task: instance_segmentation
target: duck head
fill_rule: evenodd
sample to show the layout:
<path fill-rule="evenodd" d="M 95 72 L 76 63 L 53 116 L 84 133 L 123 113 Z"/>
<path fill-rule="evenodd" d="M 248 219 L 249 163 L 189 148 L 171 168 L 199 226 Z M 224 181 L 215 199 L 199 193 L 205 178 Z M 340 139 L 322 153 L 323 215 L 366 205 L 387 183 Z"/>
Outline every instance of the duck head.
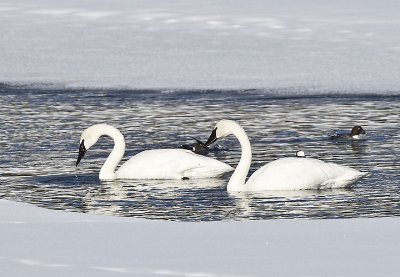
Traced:
<path fill-rule="evenodd" d="M 357 125 L 353 127 L 351 131 L 351 136 L 357 136 L 361 134 L 366 134 L 365 130 L 362 127 L 358 125 Z"/>

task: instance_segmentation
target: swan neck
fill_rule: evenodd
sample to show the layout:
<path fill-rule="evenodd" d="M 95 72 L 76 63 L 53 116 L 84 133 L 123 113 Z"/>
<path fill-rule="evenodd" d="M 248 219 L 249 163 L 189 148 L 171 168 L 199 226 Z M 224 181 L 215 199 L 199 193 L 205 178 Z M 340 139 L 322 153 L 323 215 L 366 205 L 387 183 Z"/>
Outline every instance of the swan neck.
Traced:
<path fill-rule="evenodd" d="M 252 158 L 252 154 L 250 142 L 248 137 L 243 128 L 237 125 L 231 133 L 236 136 L 241 146 L 241 157 L 239 162 L 237 166 L 228 183 L 227 190 L 230 191 L 240 191 L 245 190 L 245 184 L 247 175 L 250 168 Z"/>
<path fill-rule="evenodd" d="M 99 136 L 106 135 L 112 138 L 114 142 L 114 146 L 113 149 L 103 165 L 100 171 L 99 178 L 102 180 L 110 180 L 116 178 L 115 173 L 117 167 L 124 154 L 125 150 L 125 141 L 123 136 L 119 130 L 111 126 L 107 126 L 102 128 Z"/>

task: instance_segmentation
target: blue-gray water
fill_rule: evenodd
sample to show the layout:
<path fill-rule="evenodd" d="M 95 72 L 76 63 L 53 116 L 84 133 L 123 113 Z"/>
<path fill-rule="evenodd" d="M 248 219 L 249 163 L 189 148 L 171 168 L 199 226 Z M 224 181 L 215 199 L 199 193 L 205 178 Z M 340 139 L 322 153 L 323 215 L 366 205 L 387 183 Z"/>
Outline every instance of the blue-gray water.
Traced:
<path fill-rule="evenodd" d="M 295 90 L 275 91 L 157 91 L 53 89 L 36 86 L 13 86 L 2 84 L 0 88 L 0 112 L 1 116 L 0 135 L 0 198 L 21 201 L 52 209 L 98 213 L 147 218 L 190 221 L 290 218 L 338 218 L 400 216 L 400 151 L 398 147 L 400 135 L 400 96 L 348 94 L 344 95 L 301 96 Z M 225 188 L 230 175 L 219 179 L 168 181 L 143 181 L 121 180 L 102 182 L 98 180 L 99 169 L 112 148 L 112 140 L 106 137 L 100 139 L 88 152 L 76 170 L 75 166 L 81 132 L 90 125 L 103 122 L 116 126 L 125 136 L 127 148 L 123 161 L 141 151 L 156 148 L 175 148 L 184 143 L 192 142 L 191 136 L 206 140 L 218 120 L 224 118 L 238 120 L 250 137 L 253 150 L 252 172 L 264 164 L 277 158 L 294 155 L 297 150 L 303 150 L 310 156 L 350 166 L 372 174 L 356 183 L 351 189 L 316 191 L 245 193 L 228 193 Z M 222 150 L 208 155 L 235 166 L 240 156 L 240 146 L 234 137 L 219 141 L 219 146 Z M 330 141 L 329 134 L 336 130 L 349 130 L 356 124 L 362 125 L 369 134 L 361 141 Z"/>

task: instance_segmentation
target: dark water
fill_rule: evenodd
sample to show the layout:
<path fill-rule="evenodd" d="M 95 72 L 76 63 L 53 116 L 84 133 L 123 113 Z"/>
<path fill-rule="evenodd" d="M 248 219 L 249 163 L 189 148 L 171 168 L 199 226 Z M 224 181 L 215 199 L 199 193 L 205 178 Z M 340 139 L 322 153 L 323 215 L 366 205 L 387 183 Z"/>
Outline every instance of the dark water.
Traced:
<path fill-rule="evenodd" d="M 400 152 L 399 148 L 400 128 L 400 95 L 343 95 L 301 96 L 294 91 L 148 91 L 53 89 L 49 88 L 8 86 L 3 84 L 0 88 L 0 112 L 1 116 L 0 135 L 0 198 L 21 201 L 52 209 L 108 214 L 146 218 L 191 221 L 287 218 L 338 218 L 400 216 Z M 121 180 L 102 182 L 98 180 L 99 169 L 112 148 L 112 140 L 105 137 L 100 139 L 98 144 L 91 148 L 76 170 L 75 165 L 81 132 L 90 125 L 104 122 L 115 126 L 124 134 L 127 144 L 127 150 L 123 161 L 143 150 L 157 148 L 175 148 L 182 144 L 191 142 L 193 137 L 206 140 L 218 120 L 224 118 L 238 120 L 250 136 L 253 149 L 252 172 L 265 163 L 281 157 L 292 156 L 298 150 L 303 150 L 310 156 L 346 165 L 372 173 L 368 177 L 358 182 L 351 189 L 337 190 L 290 192 L 227 193 L 226 186 L 229 176 L 218 179 L 175 181 L 143 181 Z M 220 142 L 219 147 L 225 150 L 208 154 L 235 167 L 240 157 L 240 146 L 233 137 Z M 356 124 L 362 125 L 368 133 L 363 140 L 335 142 L 328 139 L 329 134 L 336 130 L 350 130 Z"/>

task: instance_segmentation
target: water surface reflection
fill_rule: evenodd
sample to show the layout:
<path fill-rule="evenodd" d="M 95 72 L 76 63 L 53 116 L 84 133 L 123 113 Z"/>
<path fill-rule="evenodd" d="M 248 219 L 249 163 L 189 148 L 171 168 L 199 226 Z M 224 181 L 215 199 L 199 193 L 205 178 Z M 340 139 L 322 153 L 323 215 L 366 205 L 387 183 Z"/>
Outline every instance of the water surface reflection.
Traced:
<path fill-rule="evenodd" d="M 153 91 L 45 90 L 3 86 L 0 107 L 3 123 L 0 127 L 1 165 L 0 194 L 2 198 L 22 201 L 53 209 L 159 219 L 191 221 L 208 220 L 227 220 L 285 218 L 332 218 L 398 216 L 400 212 L 399 155 L 398 142 L 400 137 L 399 124 L 400 96 L 379 96 L 281 97 L 262 91 Z M 205 140 L 217 121 L 222 118 L 238 120 L 246 130 L 251 140 L 253 151 L 253 160 L 251 172 L 268 162 L 281 157 L 292 156 L 301 149 L 309 156 L 350 166 L 372 174 L 358 183 L 353 188 L 346 190 L 287 192 L 227 193 L 226 186 L 229 176 L 217 179 L 174 181 L 143 181 L 121 180 L 102 182 L 98 180 L 99 169 L 112 148 L 112 139 L 102 138 L 87 154 L 77 170 L 74 166 L 78 150 L 80 133 L 89 125 L 105 122 L 119 128 L 124 135 L 127 143 L 127 149 L 123 161 L 143 150 L 155 148 L 175 148 L 182 144 L 192 142 L 192 136 Z M 210 156 L 235 166 L 240 158 L 240 146 L 233 137 L 221 141 L 219 147 L 222 151 L 210 152 Z M 369 133 L 362 141 L 331 141 L 328 136 L 337 129 L 348 129 L 356 124 L 362 125 Z"/>

